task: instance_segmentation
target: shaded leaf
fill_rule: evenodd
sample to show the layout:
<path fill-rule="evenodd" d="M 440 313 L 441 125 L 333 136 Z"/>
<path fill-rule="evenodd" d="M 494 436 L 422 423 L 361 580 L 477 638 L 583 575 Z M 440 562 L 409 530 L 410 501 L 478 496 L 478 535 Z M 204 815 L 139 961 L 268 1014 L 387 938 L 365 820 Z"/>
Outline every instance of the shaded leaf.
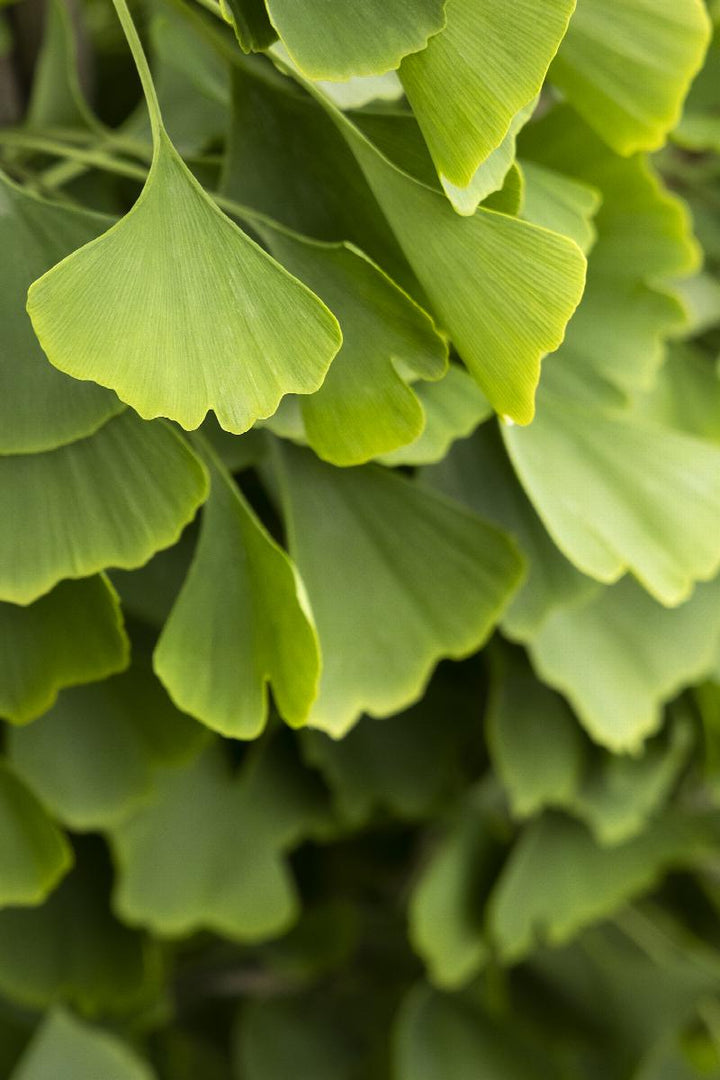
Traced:
<path fill-rule="evenodd" d="M 42 353 L 25 312 L 26 292 L 32 281 L 69 253 L 90 240 L 108 227 L 112 219 L 89 211 L 52 203 L 16 186 L 0 172 L 0 245 L 4 254 L 0 267 L 0 454 L 31 453 L 50 449 L 91 434 L 124 406 L 114 395 L 96 386 L 77 383 L 54 369 Z"/>
<path fill-rule="evenodd" d="M 116 593 L 104 576 L 63 582 L 28 607 L 0 602 L 0 714 L 14 723 L 24 723 L 42 714 L 53 704 L 59 690 L 64 687 L 105 678 L 124 668 L 128 661 L 128 646 Z"/>
<path fill-rule="evenodd" d="M 522 216 L 528 220 L 573 239 L 586 255 L 594 245 L 597 235 L 593 220 L 601 205 L 602 197 L 597 189 L 532 162 L 522 162 L 522 172 L 525 183 Z"/>
<path fill-rule="evenodd" d="M 5 762 L 0 762 L 0 834 L 2 838 L 0 849 L 0 906 L 39 904 L 56 886 L 73 863 L 72 852 L 64 836 L 51 820 L 36 798 Z"/>
<path fill-rule="evenodd" d="M 356 1065 L 357 1049 L 333 1019 L 325 1014 L 325 1010 L 314 1009 L 301 999 L 291 999 L 284 1001 L 263 1001 L 249 1002 L 243 1012 L 237 1047 L 236 1058 L 246 1080 L 285 1080 L 289 1076 L 319 1080 L 353 1080 L 357 1075 Z"/>
<path fill-rule="evenodd" d="M 153 1080 L 155 1073 L 128 1046 L 115 1036 L 75 1018 L 63 1009 L 56 1008 L 44 1019 L 19 1064 L 12 1073 L 11 1080 L 57 1080 L 61 1077 L 76 1080 L 140 1080 Z"/>
<path fill-rule="evenodd" d="M 308 452 L 285 445 L 282 452 L 282 492 L 287 516 L 291 552 L 306 586 L 320 640 L 323 662 L 319 695 L 307 722 L 337 737 L 345 733 L 363 711 L 376 716 L 388 715 L 411 704 L 421 693 L 433 667 L 442 656 L 463 657 L 483 644 L 520 578 L 521 562 L 507 538 L 462 508 L 376 466 L 338 471 L 320 462 Z"/>
<path fill-rule="evenodd" d="M 283 550 L 273 541 L 215 455 L 209 456 L 213 488 L 204 512 L 199 541 L 189 574 L 163 629 L 154 656 L 154 669 L 177 705 L 226 736 L 249 739 L 257 737 L 267 723 L 269 683 L 280 714 L 294 727 L 304 724 L 317 691 L 320 661 L 315 631 L 295 569 Z"/>
<path fill-rule="evenodd" d="M 108 566 L 135 567 L 147 561 L 154 552 L 175 542 L 207 494 L 207 478 L 204 468 L 177 433 L 165 423 L 145 424 L 128 411 L 106 423 L 95 435 L 45 453 L 0 458 L 0 488 L 3 494 L 3 517 L 0 532 L 0 597 L 13 603 L 28 604 L 51 589 L 60 579 L 86 577 Z"/>
<path fill-rule="evenodd" d="M 223 14 L 233 25 L 239 43 L 244 52 L 251 52 L 262 51 L 270 46 L 277 38 L 277 34 L 270 21 L 264 0 L 222 0 Z"/>

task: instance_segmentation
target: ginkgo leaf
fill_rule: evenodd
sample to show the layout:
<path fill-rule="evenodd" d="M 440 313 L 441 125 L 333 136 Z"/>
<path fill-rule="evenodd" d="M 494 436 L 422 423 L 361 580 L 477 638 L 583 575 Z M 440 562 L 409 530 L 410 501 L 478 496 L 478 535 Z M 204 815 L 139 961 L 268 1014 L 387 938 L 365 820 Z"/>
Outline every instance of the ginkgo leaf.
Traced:
<path fill-rule="evenodd" d="M 185 768 L 169 771 L 161 778 L 155 800 L 115 828 L 111 835 L 119 873 L 113 906 L 125 923 L 146 925 L 162 936 L 180 936 L 205 927 L 237 941 L 257 941 L 278 936 L 294 922 L 298 908 L 295 886 L 283 854 L 316 827 L 324 810 L 313 778 L 274 746 L 247 762 L 239 776 L 233 777 L 218 745 L 212 746 Z"/>
<path fill-rule="evenodd" d="M 53 704 L 59 690 L 64 687 L 99 680 L 124 669 L 128 662 L 129 644 L 124 631 L 118 598 L 112 586 L 104 576 L 61 582 L 50 592 L 28 606 L 0 602 L 0 715 L 14 723 L 24 723 L 42 714 Z"/>
<path fill-rule="evenodd" d="M 418 698 L 436 662 L 444 656 L 459 658 L 474 652 L 484 642 L 520 580 L 522 564 L 509 539 L 464 509 L 376 465 L 339 471 L 318 461 L 310 452 L 285 445 L 280 460 L 281 489 L 288 522 L 290 549 L 304 582 L 318 630 L 323 660 L 319 694 L 307 722 L 337 737 L 348 731 L 362 712 L 381 717 L 406 707 Z"/>
<path fill-rule="evenodd" d="M 128 672 L 98 684 L 65 691 L 51 710 L 33 725 L 11 732 L 7 750 L 14 767 L 58 820 L 75 831 L 98 830 L 111 826 L 152 796 L 157 767 L 182 763 L 202 747 L 205 731 L 188 717 L 177 711 L 144 664 L 136 662 Z"/>
<path fill-rule="evenodd" d="M 629 578 L 588 598 L 558 608 L 549 616 L 529 644 L 533 662 L 543 679 L 566 695 L 592 738 L 615 752 L 637 752 L 646 737 L 659 729 L 662 719 L 661 705 L 686 685 L 698 681 L 712 671 L 720 642 L 720 582 L 698 585 L 690 599 L 680 606 L 669 610 L 657 603 Z"/>
<path fill-rule="evenodd" d="M 632 404 L 633 414 L 646 420 L 715 442 L 720 444 L 720 378 L 713 361 L 700 350 L 686 344 L 674 346 L 656 377 L 652 388 L 649 392 L 636 395 Z"/>
<path fill-rule="evenodd" d="M 115 1035 L 81 1021 L 57 1006 L 45 1017 L 11 1076 L 11 1080 L 95 1080 L 155 1080 L 156 1074 L 133 1050 Z"/>
<path fill-rule="evenodd" d="M 212 480 L 211 495 L 205 508 L 199 541 L 189 574 L 163 629 L 154 656 L 154 668 L 176 704 L 213 729 L 233 738 L 255 739 L 267 723 L 269 683 L 280 714 L 293 726 L 301 726 L 306 720 L 317 691 L 320 659 L 316 635 L 297 573 L 284 551 L 272 540 L 219 460 L 207 448 Z"/>
<path fill-rule="evenodd" d="M 109 906 L 112 871 L 106 851 L 97 840 L 80 846 L 76 866 L 40 906 L 29 908 L 12 907 L 0 911 L 0 989 L 4 995 L 30 1009 L 41 1010 L 61 1001 L 73 1006 L 86 1015 L 131 1014 L 156 999 L 160 991 L 162 968 L 159 947 L 142 934 L 125 926 L 112 916 Z"/>
<path fill-rule="evenodd" d="M 624 155 L 658 148 L 679 119 L 683 101 L 692 80 L 702 63 L 710 37 L 711 26 L 703 0 L 617 0 L 610 8 L 604 0 L 578 0 L 576 10 L 550 74 L 551 79 L 564 93 L 575 107 L 613 149 Z"/>
<path fill-rule="evenodd" d="M 598 189 L 532 162 L 523 161 L 522 171 L 525 184 L 522 211 L 523 218 L 573 239 L 586 255 L 594 245 L 597 235 L 593 220 L 602 202 L 602 197 Z"/>
<path fill-rule="evenodd" d="M 358 1054 L 357 1047 L 351 1031 L 347 1033 L 340 1028 L 334 1015 L 328 1015 L 327 1008 L 313 1008 L 313 1003 L 300 997 L 274 1001 L 251 1000 L 243 1011 L 235 1058 L 245 1080 L 283 1080 L 290 1075 L 318 1080 L 355 1080 Z"/>
<path fill-rule="evenodd" d="M 38 344 L 24 309 L 27 289 L 33 280 L 61 259 L 108 228 L 113 219 L 90 211 L 50 202 L 14 184 L 0 172 L 0 247 L 4 254 L 0 267 L 0 454 L 31 453 L 51 449 L 92 433 L 123 407 L 115 395 L 97 386 L 77 383 L 48 364 Z"/>
<path fill-rule="evenodd" d="M 568 354 L 566 362 L 585 382 L 598 374 L 625 393 L 650 384 L 663 359 L 666 340 L 686 327 L 687 317 L 674 283 L 697 270 L 701 257 L 686 204 L 665 187 L 647 159 L 640 156 L 624 159 L 611 152 L 588 126 L 567 107 L 556 108 L 536 124 L 526 127 L 521 135 L 520 155 L 595 187 L 603 199 L 594 221 L 598 239 L 589 256 L 587 284 L 583 299 L 568 329 L 562 351 Z"/>
<path fill-rule="evenodd" d="M 584 826 L 564 816 L 549 813 L 528 825 L 514 847 L 500 875 L 488 905 L 488 928 L 504 962 L 516 962 L 525 956 L 542 940 L 555 946 L 567 942 L 581 929 L 603 918 L 620 906 L 651 888 L 670 868 L 692 865 L 711 849 L 714 827 L 710 818 L 666 814 L 639 836 L 624 844 L 609 848 L 598 846 Z"/>
<path fill-rule="evenodd" d="M 512 536 L 518 544 L 526 563 L 527 574 L 500 621 L 504 631 L 511 638 L 522 641 L 532 637 L 547 616 L 555 607 L 592 593 L 599 588 L 598 584 L 575 568 L 554 544 L 515 476 L 496 425 L 487 423 L 470 438 L 456 442 L 441 462 L 421 472 L 421 481 L 463 504 Z"/>
<path fill-rule="evenodd" d="M 667 797 L 692 747 L 691 733 L 686 723 L 673 723 L 670 732 L 651 741 L 637 757 L 611 754 L 592 746 L 561 696 L 533 677 L 526 663 L 521 664 L 517 655 L 499 655 L 494 690 L 486 718 L 487 738 L 494 766 L 505 787 L 515 817 L 529 817 L 546 807 L 563 808 L 586 823 L 600 844 L 621 844 L 639 833 Z M 570 646 L 569 663 L 581 661 Z"/>
<path fill-rule="evenodd" d="M 0 833 L 2 840 L 0 847 L 0 907 L 40 904 L 57 885 L 71 867 L 73 860 L 72 851 L 64 836 L 52 821 L 34 795 L 4 761 L 0 761 Z"/>
<path fill-rule="evenodd" d="M 450 334 L 458 353 L 498 413 L 524 424 L 531 421 L 542 356 L 560 345 L 568 321 L 580 300 L 584 286 L 585 258 L 572 240 L 501 213 L 481 208 L 471 217 L 459 217 L 442 194 L 415 180 L 378 151 L 358 129 L 326 99 L 320 98 L 351 148 L 410 265 L 429 298 L 442 328 Z"/>
<path fill-rule="evenodd" d="M 438 380 L 447 369 L 447 346 L 434 327 L 431 318 L 359 250 L 349 245 L 312 244 L 285 232 L 257 226 L 275 257 L 310 286 L 338 316 L 344 342 L 319 391 L 299 400 L 307 440 L 322 459 L 341 466 L 362 464 L 382 453 L 416 440 L 424 425 L 423 408 L 407 376 Z"/>
<path fill-rule="evenodd" d="M 464 985 L 477 973 L 489 958 L 490 952 L 484 929 L 484 905 L 495 877 L 502 850 L 503 835 L 493 818 L 493 788 L 477 787 L 469 793 L 417 877 L 410 900 L 408 915 L 410 942 L 427 967 L 429 978 L 439 987 L 454 988 Z"/>
<path fill-rule="evenodd" d="M 488 0 L 448 0 L 446 28 L 429 42 L 426 49 L 403 60 L 399 74 L 440 175 L 461 188 L 469 185 L 478 166 L 498 147 L 507 134 L 515 115 L 538 95 L 550 63 L 566 31 L 575 0 L 545 0 L 520 4 Z"/>
<path fill-rule="evenodd" d="M 301 8 L 294 0 L 265 0 L 271 21 L 292 59 L 307 76 L 316 79 L 344 80 L 350 77 L 379 74 L 398 67 L 404 56 L 425 49 L 429 38 L 445 26 L 445 0 L 415 0 L 410 7 L 405 0 L 366 0 L 362 7 L 350 0 L 335 0 L 330 4 L 320 0 L 306 0 Z"/>
<path fill-rule="evenodd" d="M 249 429 L 258 418 L 271 415 L 286 392 L 310 393 L 318 389 L 342 340 L 335 318 L 307 288 L 284 270 L 216 206 L 183 162 L 164 130 L 149 69 L 123 0 L 115 0 L 143 81 L 153 132 L 154 156 L 148 179 L 134 208 L 105 234 L 73 253 L 31 285 L 27 305 L 39 342 L 55 367 L 76 377 L 111 387 L 146 420 L 165 415 L 189 429 L 197 428 L 211 408 L 223 427 L 238 434 Z"/>
<path fill-rule="evenodd" d="M 90 111 L 81 88 L 78 74 L 76 32 L 78 23 L 73 24 L 70 9 L 60 0 L 52 0 L 46 5 L 42 43 L 34 71 L 31 94 L 25 119 L 27 126 L 38 128 L 58 127 L 65 128 L 100 128 L 99 124 Z M 73 11 L 73 17 L 78 20 L 79 12 Z"/>
<path fill-rule="evenodd" d="M 716 30 L 702 68 L 695 79 L 685 100 L 682 116 L 672 133 L 672 139 L 680 145 L 688 149 L 697 151 L 708 150 L 720 151 L 720 118 L 717 114 L 717 104 L 720 85 L 720 33 Z"/>
<path fill-rule="evenodd" d="M 425 414 L 425 425 L 421 434 L 411 443 L 378 457 L 382 463 L 389 466 L 430 464 L 442 460 L 455 440 L 466 438 L 476 427 L 493 415 L 493 409 L 475 382 L 462 367 L 452 363 L 441 380 L 431 383 L 418 383 L 414 388 Z"/>
<path fill-rule="evenodd" d="M 617 581 L 628 569 L 663 605 L 676 605 L 688 598 L 696 581 L 711 579 L 720 565 L 720 541 L 716 528 L 720 506 L 720 447 L 684 434 L 634 419 L 621 412 L 576 403 L 562 393 L 555 395 L 548 375 L 534 424 L 527 429 L 503 428 L 504 441 L 519 478 L 557 547 L 583 572 L 607 584 Z"/>
<path fill-rule="evenodd" d="M 147 561 L 154 552 L 175 542 L 206 496 L 208 480 L 203 466 L 176 432 L 163 422 L 145 424 L 128 410 L 105 424 L 96 434 L 46 453 L 0 457 L 0 489 L 2 493 L 3 512 L 0 532 L 0 597 L 13 603 L 28 604 L 50 590 L 60 579 L 85 577 L 109 566 L 136 567 Z"/>
<path fill-rule="evenodd" d="M 239 43 L 244 52 L 262 51 L 270 46 L 277 38 L 277 34 L 270 21 L 264 0 L 221 0 L 221 6 L 225 17 L 232 23 Z"/>

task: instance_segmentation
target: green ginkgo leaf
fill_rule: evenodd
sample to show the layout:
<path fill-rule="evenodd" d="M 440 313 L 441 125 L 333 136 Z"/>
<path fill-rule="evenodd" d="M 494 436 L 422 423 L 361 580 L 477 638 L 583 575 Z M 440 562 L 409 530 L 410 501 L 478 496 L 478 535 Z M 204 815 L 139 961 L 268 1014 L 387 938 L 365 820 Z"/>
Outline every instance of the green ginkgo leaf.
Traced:
<path fill-rule="evenodd" d="M 63 0 L 52 0 L 46 6 L 42 43 L 34 71 L 31 96 L 28 105 L 25 121 L 29 127 L 44 128 L 53 127 L 91 129 L 100 129 L 100 124 L 91 113 L 80 86 L 77 58 L 77 20 L 81 14 L 77 11 L 72 13 Z"/>
<path fill-rule="evenodd" d="M 125 668 L 129 657 L 129 644 L 124 631 L 118 598 L 112 586 L 104 575 L 80 580 L 61 582 L 51 591 L 28 606 L 0 602 L 0 715 L 14 723 L 25 723 L 44 713 L 52 705 L 61 688 L 103 679 Z"/>
<path fill-rule="evenodd" d="M 694 865 L 711 847 L 716 824 L 709 818 L 667 814 L 659 819 L 639 836 L 624 844 L 610 848 L 598 846 L 584 826 L 564 816 L 548 813 L 530 824 L 521 835 L 504 866 L 489 902 L 488 913 L 489 932 L 505 962 L 516 962 L 528 954 L 542 940 L 552 945 L 564 944 L 583 928 L 605 917 L 620 906 L 651 888 L 670 868 Z"/>
<path fill-rule="evenodd" d="M 551 79 L 608 144 L 621 154 L 628 155 L 640 150 L 657 150 L 680 117 L 683 101 L 694 76 L 702 64 L 712 28 L 703 0 L 617 0 L 610 6 L 603 0 L 578 0 L 575 14 L 551 71 Z"/>
<path fill-rule="evenodd" d="M 25 297 L 29 284 L 58 261 L 108 228 L 113 219 L 89 211 L 47 201 L 14 184 L 0 172 L 0 247 L 4 253 L 0 266 L 0 454 L 31 453 L 51 449 L 92 433 L 123 407 L 115 395 L 96 386 L 77 383 L 48 364 L 37 342 L 25 310 Z"/>
<path fill-rule="evenodd" d="M 116 1036 L 77 1019 L 60 1007 L 56 1007 L 45 1017 L 9 1080 L 106 1080 L 156 1080 L 156 1074 L 133 1050 Z"/>
<path fill-rule="evenodd" d="M 164 627 L 154 655 L 154 669 L 177 705 L 225 736 L 249 739 L 257 737 L 267 723 L 269 683 L 279 712 L 291 726 L 304 724 L 317 691 L 320 659 L 315 631 L 296 571 L 284 551 L 270 537 L 219 460 L 206 448 L 212 476 L 211 495 L 205 508 L 199 542 L 189 574 Z"/>
<path fill-rule="evenodd" d="M 157 767 L 182 763 L 200 749 L 205 735 L 203 728 L 175 709 L 145 664 L 136 662 L 128 672 L 94 685 L 65 691 L 51 710 L 32 725 L 11 731 L 7 751 L 17 773 L 28 783 L 56 818 L 75 831 L 98 830 L 111 826 L 152 796 Z"/>
<path fill-rule="evenodd" d="M 515 640 L 524 641 L 531 637 L 554 608 L 597 591 L 598 584 L 580 572 L 556 547 L 517 480 L 495 424 L 485 424 L 473 437 L 456 442 L 441 462 L 421 472 L 421 481 L 463 504 L 513 537 L 521 550 L 527 566 L 527 574 L 500 621 L 504 632 Z"/>
<path fill-rule="evenodd" d="M 445 0 L 414 0 L 411 6 L 405 0 L 367 0 L 360 6 L 352 0 L 334 0 L 329 4 L 323 0 L 306 0 L 301 7 L 293 0 L 265 0 L 270 19 L 292 59 L 305 74 L 314 79 L 344 80 L 350 77 L 379 74 L 398 67 L 404 56 L 425 49 L 429 38 L 445 26 Z"/>
<path fill-rule="evenodd" d="M 439 379 L 447 369 L 447 345 L 438 334 L 429 316 L 360 251 L 349 245 L 314 244 L 287 233 L 258 226 L 259 231 L 278 260 L 310 286 L 336 314 L 342 330 L 343 344 L 318 392 L 299 400 L 307 440 L 322 459 L 341 466 L 362 464 L 376 456 L 416 440 L 424 426 L 424 411 L 413 387 L 408 385 L 407 378 Z"/>
<path fill-rule="evenodd" d="M 573 239 L 586 255 L 594 245 L 597 235 L 593 220 L 602 202 L 602 197 L 598 189 L 532 162 L 523 161 L 522 172 L 525 184 L 522 211 L 522 216 L 528 220 Z"/>
<path fill-rule="evenodd" d="M 163 128 L 154 85 L 124 0 L 115 0 L 143 81 L 153 132 L 154 156 L 147 182 L 132 210 L 106 233 L 69 256 L 31 285 L 27 306 L 39 341 L 54 366 L 76 377 L 110 387 L 145 419 L 166 416 L 189 429 L 197 428 L 209 410 L 214 410 L 222 427 L 240 434 L 260 418 L 272 415 L 284 393 L 311 393 L 319 388 L 342 339 L 335 318 L 305 286 L 290 275 L 218 209 L 182 161 Z"/>
<path fill-rule="evenodd" d="M 93 845 L 80 845 L 77 865 L 41 905 L 30 908 L 12 907 L 0 911 L 0 989 L 4 995 L 30 1009 L 41 1010 L 61 1001 L 73 1006 L 86 1015 L 131 1014 L 159 997 L 162 968 L 159 948 L 142 934 L 125 926 L 112 916 L 109 905 L 112 871 L 107 854 L 97 840 Z"/>
<path fill-rule="evenodd" d="M 703 351 L 686 344 L 674 346 L 670 351 L 665 363 L 659 371 L 649 392 L 636 395 L 632 404 L 634 415 L 671 428 L 715 442 L 720 444 L 720 378 L 714 362 Z"/>
<path fill-rule="evenodd" d="M 550 369 L 534 424 L 526 429 L 504 427 L 502 435 L 521 482 L 558 548 L 583 572 L 605 583 L 615 582 L 629 569 L 659 602 L 676 606 L 688 597 L 696 581 L 711 579 L 720 565 L 720 545 L 716 529 L 720 507 L 720 447 L 688 435 L 637 420 L 619 411 L 577 403 L 564 393 L 555 393 L 555 369 Z"/>
<path fill-rule="evenodd" d="M 0 907 L 34 905 L 41 903 L 67 873 L 73 862 L 72 851 L 67 841 L 33 794 L 4 761 L 0 761 L 0 833 L 2 840 L 0 847 Z"/>
<path fill-rule="evenodd" d="M 307 773 L 300 772 L 296 761 L 273 745 L 245 762 L 241 775 L 233 777 L 219 745 L 213 745 L 187 767 L 168 771 L 159 783 L 157 799 L 118 826 L 111 835 L 119 873 L 113 906 L 125 923 L 145 925 L 163 936 L 180 936 L 205 927 L 237 941 L 257 941 L 278 936 L 292 924 L 298 913 L 296 890 L 283 853 L 317 828 L 325 811 L 315 780 Z"/>
<path fill-rule="evenodd" d="M 376 465 L 340 471 L 318 461 L 309 451 L 284 446 L 281 459 L 281 488 L 287 516 L 290 548 L 306 587 L 319 635 L 323 662 L 319 694 L 307 722 L 337 737 L 348 731 L 362 712 L 381 717 L 408 706 L 420 695 L 434 666 L 444 655 L 458 658 L 472 653 L 484 642 L 520 580 L 522 564 L 510 540 L 461 507 Z"/>
<path fill-rule="evenodd" d="M 683 147 L 695 151 L 709 150 L 720 151 L 720 118 L 717 113 L 717 104 L 720 91 L 720 33 L 716 30 L 702 69 L 693 83 L 685 101 L 682 116 L 679 123 L 672 133 L 672 139 Z"/>
<path fill-rule="evenodd" d="M 352 150 L 409 263 L 430 300 L 441 326 L 450 334 L 460 356 L 497 412 L 526 425 L 532 418 L 542 355 L 559 346 L 567 323 L 581 297 L 584 285 L 585 260 L 575 242 L 506 214 L 481 208 L 468 218 L 457 215 L 445 197 L 392 164 L 347 117 L 318 95 Z"/>
<path fill-rule="evenodd" d="M 682 687 L 702 679 L 712 671 L 720 643 L 720 582 L 698 585 L 690 599 L 678 607 L 668 610 L 653 600 L 629 577 L 620 583 L 552 612 L 529 644 L 533 662 L 544 680 L 563 692 L 593 739 L 615 752 L 638 752 L 645 738 L 659 729 L 662 719 L 662 703 L 676 694 Z"/>
<path fill-rule="evenodd" d="M 225 17 L 232 23 L 239 43 L 244 52 L 262 51 L 270 46 L 277 38 L 277 34 L 269 19 L 265 0 L 221 0 L 221 6 Z"/>
<path fill-rule="evenodd" d="M 515 115 L 538 95 L 550 63 L 566 31 L 576 0 L 536 0 L 523 4 L 493 0 L 448 0 L 446 28 L 429 42 L 426 49 L 406 58 L 400 68 L 401 79 L 431 152 L 439 175 L 460 188 L 468 187 L 479 165 L 504 141 Z"/>
<path fill-rule="evenodd" d="M 415 391 L 425 413 L 425 426 L 418 438 L 404 447 L 379 456 L 381 462 L 388 466 L 429 464 L 443 460 L 454 440 L 466 438 L 479 424 L 493 416 L 493 409 L 475 382 L 464 369 L 453 363 L 441 380 L 433 383 L 416 384 Z"/>
<path fill-rule="evenodd" d="M 46 453 L 0 457 L 0 487 L 3 509 L 0 531 L 0 599 L 19 604 L 30 604 L 64 578 L 83 578 L 109 566 L 128 568 L 143 565 L 155 551 L 173 544 L 207 495 L 207 471 L 178 434 L 163 421 L 148 425 L 127 411 L 107 422 L 96 434 Z"/>

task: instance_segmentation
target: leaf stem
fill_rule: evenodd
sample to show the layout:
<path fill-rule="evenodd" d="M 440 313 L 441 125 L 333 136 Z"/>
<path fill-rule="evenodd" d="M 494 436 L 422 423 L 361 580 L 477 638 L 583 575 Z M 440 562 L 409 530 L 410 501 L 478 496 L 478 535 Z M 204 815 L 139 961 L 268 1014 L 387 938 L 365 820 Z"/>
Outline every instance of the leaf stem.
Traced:
<path fill-rule="evenodd" d="M 153 137 L 153 141 L 157 144 L 164 131 L 162 116 L 156 90 L 146 55 L 126 0 L 112 0 L 135 63 L 141 82 L 148 110 Z"/>

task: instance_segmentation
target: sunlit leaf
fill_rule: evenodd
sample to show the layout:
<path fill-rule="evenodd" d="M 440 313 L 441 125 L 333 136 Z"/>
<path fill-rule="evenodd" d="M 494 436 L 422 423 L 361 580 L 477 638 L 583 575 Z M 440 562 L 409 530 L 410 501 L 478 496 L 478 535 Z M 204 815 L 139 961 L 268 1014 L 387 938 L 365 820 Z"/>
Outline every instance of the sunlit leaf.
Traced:
<path fill-rule="evenodd" d="M 175 542 L 207 494 L 207 477 L 203 466 L 173 429 L 163 423 L 145 424 L 127 410 L 89 437 L 45 453 L 0 458 L 0 486 L 4 512 L 0 529 L 0 597 L 13 603 L 28 604 L 51 589 L 60 579 L 86 577 L 108 566 L 133 567 L 143 564 L 154 552 Z"/>
<path fill-rule="evenodd" d="M 337 737 L 347 732 L 362 712 L 381 717 L 405 707 L 418 698 L 436 662 L 444 656 L 461 657 L 473 652 L 484 642 L 519 580 L 522 565 L 511 543 L 500 533 L 464 509 L 377 466 L 338 471 L 318 461 L 308 451 L 286 448 L 282 452 L 282 489 L 288 520 L 290 549 L 305 584 L 318 631 L 323 659 L 319 695 L 307 722 Z"/>
<path fill-rule="evenodd" d="M 427 48 L 403 61 L 400 71 L 402 82 L 425 136 L 439 174 L 457 187 L 468 187 L 478 166 L 498 147 L 507 134 L 516 113 L 536 97 L 574 9 L 574 0 L 547 0 L 518 4 L 484 0 L 447 0 L 447 27 L 430 41 Z"/>
<path fill-rule="evenodd" d="M 16 186 L 0 172 L 0 246 L 3 256 L 0 266 L 0 454 L 29 453 L 50 449 L 91 434 L 124 406 L 114 395 L 96 386 L 76 382 L 52 368 L 40 349 L 25 311 L 26 292 L 32 281 L 59 260 L 103 231 L 112 223 L 112 219 L 89 211 L 52 203 Z"/>
<path fill-rule="evenodd" d="M 306 75 L 318 79 L 345 79 L 351 76 L 379 74 L 398 66 L 404 56 L 425 49 L 429 37 L 441 30 L 445 22 L 445 0 L 415 0 L 410 8 L 404 0 L 367 0 L 360 7 L 351 0 L 333 0 L 332 5 L 319 0 L 306 0 L 301 8 L 294 0 L 265 0 L 270 19 L 292 58 Z"/>
<path fill-rule="evenodd" d="M 616 151 L 625 155 L 641 150 L 656 150 L 679 118 L 684 98 L 693 77 L 702 63 L 710 35 L 710 23 L 703 0 L 618 0 L 610 6 L 603 0 L 579 0 L 567 34 L 551 70 L 551 78 L 583 116 Z"/>
<path fill-rule="evenodd" d="M 24 723 L 40 715 L 53 704 L 59 690 L 65 687 L 101 679 L 123 669 L 128 663 L 128 644 L 115 591 L 104 576 L 63 582 L 28 607 L 0 602 L 0 714 L 15 723 Z"/>
<path fill-rule="evenodd" d="M 522 162 L 522 172 L 525 183 L 522 216 L 528 220 L 569 237 L 587 254 L 594 245 L 597 235 L 593 220 L 602 202 L 602 197 L 597 189 L 532 162 Z"/>
<path fill-rule="evenodd" d="M 320 659 L 314 628 L 296 572 L 284 551 L 272 540 L 219 460 L 211 457 L 212 492 L 204 512 L 199 542 L 189 574 L 165 625 L 154 656 L 155 671 L 176 703 L 208 726 L 228 736 L 250 739 L 258 736 L 267 722 L 269 684 L 280 714 L 294 727 L 304 724 L 317 691 Z"/>
<path fill-rule="evenodd" d="M 72 864 L 72 852 L 64 836 L 52 821 L 36 798 L 5 762 L 0 762 L 0 833 L 2 840 L 0 847 L 0 907 L 15 905 L 35 905 L 41 903 L 67 872 Z"/>

